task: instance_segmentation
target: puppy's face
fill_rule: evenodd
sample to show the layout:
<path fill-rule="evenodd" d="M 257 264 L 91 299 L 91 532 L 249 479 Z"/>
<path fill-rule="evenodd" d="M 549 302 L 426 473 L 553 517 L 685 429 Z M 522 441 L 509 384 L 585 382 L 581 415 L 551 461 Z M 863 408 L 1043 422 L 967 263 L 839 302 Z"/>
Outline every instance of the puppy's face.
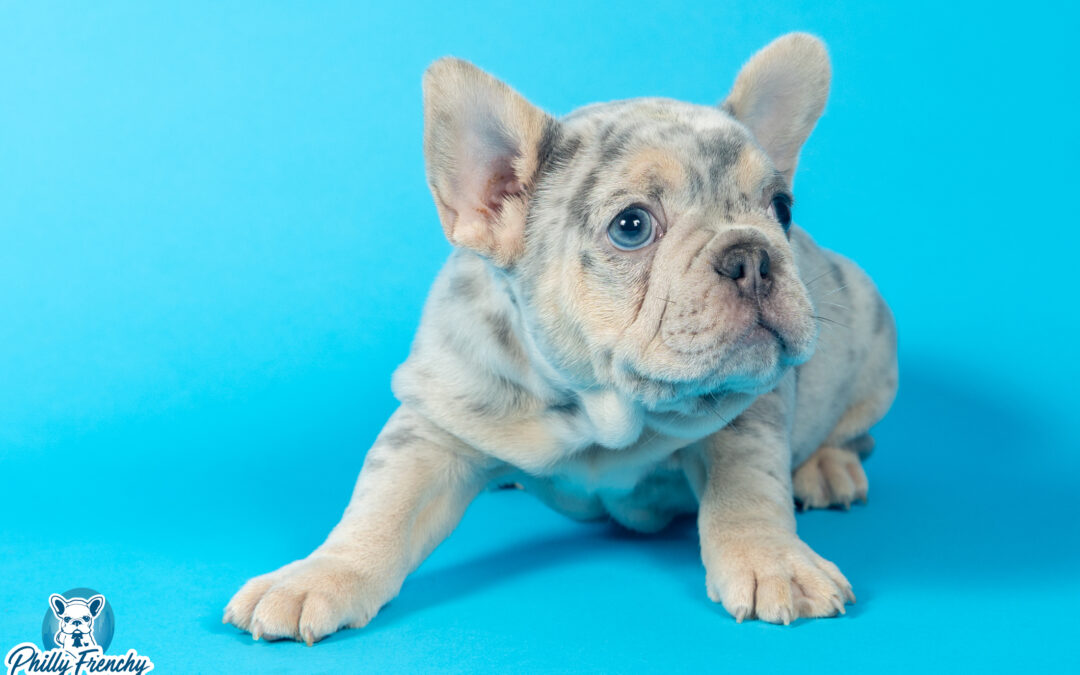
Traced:
<path fill-rule="evenodd" d="M 94 620 L 100 611 L 104 603 L 104 598 L 100 595 L 96 595 L 86 600 L 79 598 L 68 600 L 62 596 L 55 594 L 50 597 L 50 606 L 59 621 L 60 629 L 63 633 L 72 634 L 78 632 L 84 634 L 92 633 Z"/>
<path fill-rule="evenodd" d="M 425 81 L 426 149 L 429 180 L 445 231 L 452 242 L 476 250 L 505 272 L 515 290 L 534 341 L 547 359 L 583 386 L 605 385 L 650 404 L 724 391 L 759 392 L 771 387 L 787 368 L 810 357 L 817 327 L 786 236 L 790 225 L 791 181 L 800 147 L 822 111 L 829 81 L 828 59 L 819 40 L 795 33 L 778 40 L 750 60 L 722 107 L 699 106 L 659 99 L 642 99 L 590 106 L 557 121 L 533 107 L 506 86 L 464 62 L 443 60 L 432 66 Z"/>
<path fill-rule="evenodd" d="M 757 391 L 772 386 L 785 368 L 810 357 L 816 333 L 810 302 L 797 273 L 787 236 L 792 198 L 788 182 L 742 124 L 717 108 L 646 99 L 588 107 L 563 120 L 552 152 L 540 174 L 528 213 L 523 254 L 513 270 L 538 332 L 559 364 L 578 372 L 586 372 L 628 394 L 651 402 L 718 391 Z"/>

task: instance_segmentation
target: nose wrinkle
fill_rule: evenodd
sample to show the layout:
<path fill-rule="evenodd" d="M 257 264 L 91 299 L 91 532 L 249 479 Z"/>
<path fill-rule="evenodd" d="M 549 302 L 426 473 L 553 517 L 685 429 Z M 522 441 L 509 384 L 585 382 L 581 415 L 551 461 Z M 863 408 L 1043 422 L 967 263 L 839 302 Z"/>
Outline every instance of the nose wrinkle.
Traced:
<path fill-rule="evenodd" d="M 720 233 L 718 231 L 712 233 L 702 244 L 690 258 L 688 263 L 684 271 L 684 273 L 688 272 L 694 265 L 701 256 L 710 246 Z"/>

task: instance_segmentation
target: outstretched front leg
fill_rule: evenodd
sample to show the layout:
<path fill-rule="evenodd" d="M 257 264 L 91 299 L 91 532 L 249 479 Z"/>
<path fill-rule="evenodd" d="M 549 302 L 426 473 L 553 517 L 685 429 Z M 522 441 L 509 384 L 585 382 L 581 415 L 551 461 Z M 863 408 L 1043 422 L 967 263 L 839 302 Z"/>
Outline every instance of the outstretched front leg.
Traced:
<path fill-rule="evenodd" d="M 228 604 L 223 619 L 258 637 L 298 639 L 310 644 L 343 627 L 361 627 L 367 624 L 385 603 L 397 594 L 406 576 L 455 528 L 467 506 L 485 484 L 489 460 L 403 405 L 392 416 L 366 457 L 350 503 L 340 523 L 333 529 L 326 541 L 307 557 L 248 581 Z"/>
<path fill-rule="evenodd" d="M 754 617 L 773 623 L 787 624 L 800 617 L 822 617 L 844 612 L 844 604 L 855 600 L 849 583 L 836 566 L 817 554 L 796 535 L 791 481 L 788 413 L 794 400 L 789 387 L 783 385 L 761 397 L 735 421 L 705 441 L 705 477 L 699 514 L 699 530 L 709 598 L 722 604 L 738 621 Z"/>

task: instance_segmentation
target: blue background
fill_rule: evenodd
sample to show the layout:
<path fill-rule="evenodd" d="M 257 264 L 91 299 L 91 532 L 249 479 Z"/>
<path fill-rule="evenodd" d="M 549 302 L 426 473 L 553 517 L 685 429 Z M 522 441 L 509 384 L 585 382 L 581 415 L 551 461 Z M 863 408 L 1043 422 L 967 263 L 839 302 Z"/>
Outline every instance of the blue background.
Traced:
<path fill-rule="evenodd" d="M 49 593 L 79 585 L 100 589 L 116 610 L 115 654 L 133 647 L 154 658 L 160 672 L 543 671 L 669 672 L 673 668 L 814 672 L 1080 668 L 1075 613 L 1079 596 L 1076 309 L 1076 12 L 1063 5 L 868 3 L 624 3 L 583 3 L 295 3 L 0 2 L 0 607 L 1 649 L 35 637 Z M 828 41 L 835 66 L 831 103 L 803 155 L 796 182 L 797 220 L 823 243 L 855 258 L 872 274 L 896 312 L 901 332 L 901 392 L 868 465 L 872 501 L 849 512 L 815 512 L 798 518 L 801 535 L 846 572 L 860 599 L 845 617 L 780 627 L 734 621 L 706 599 L 693 522 L 652 537 L 566 521 L 519 492 L 482 495 L 456 531 L 367 629 L 338 634 L 316 646 L 257 643 L 219 620 L 226 601 L 246 579 L 307 554 L 338 520 L 367 447 L 394 406 L 388 376 L 407 353 L 427 288 L 447 252 L 422 173 L 420 80 L 425 65 L 445 53 L 468 58 L 508 81 L 536 103 L 559 115 L 592 101 L 656 94 L 708 104 L 724 96 L 740 64 L 773 37 L 793 29 L 813 31 Z"/>

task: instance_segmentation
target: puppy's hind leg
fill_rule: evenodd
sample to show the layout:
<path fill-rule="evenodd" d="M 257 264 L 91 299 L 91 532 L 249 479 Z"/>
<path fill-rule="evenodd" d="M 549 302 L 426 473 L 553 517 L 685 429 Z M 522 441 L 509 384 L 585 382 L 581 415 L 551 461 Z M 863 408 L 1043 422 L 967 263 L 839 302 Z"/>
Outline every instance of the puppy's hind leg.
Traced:
<path fill-rule="evenodd" d="M 853 404 L 845 411 L 821 446 L 794 471 L 793 480 L 794 495 L 802 509 L 838 507 L 847 508 L 855 501 L 867 502 L 868 482 L 862 463 L 874 448 L 874 441 L 868 431 L 885 416 L 896 395 L 898 384 L 898 368 L 896 350 L 896 334 L 890 311 L 876 291 L 871 298 L 875 309 L 865 315 L 874 317 L 872 329 L 868 327 L 866 333 L 869 345 L 866 358 L 853 382 Z"/>
<path fill-rule="evenodd" d="M 874 441 L 868 430 L 883 417 L 893 401 L 896 391 L 896 357 L 881 349 L 881 355 L 864 369 L 861 385 L 867 392 L 843 414 L 823 444 L 802 464 L 794 470 L 793 483 L 795 497 L 802 509 L 839 507 L 846 509 L 855 501 L 867 502 L 868 482 L 862 463 L 870 454 L 874 447 Z"/>
<path fill-rule="evenodd" d="M 873 448 L 873 439 L 867 433 L 857 439 L 858 443 L 845 446 L 823 445 L 801 465 L 795 470 L 793 477 L 794 496 L 802 509 L 840 507 L 847 509 L 855 501 L 867 502 L 868 482 L 857 447 Z"/>
<path fill-rule="evenodd" d="M 351 500 L 343 517 L 322 545 L 307 557 L 249 581 L 235 595 L 226 608 L 224 620 L 252 633 L 253 637 L 300 639 L 310 644 L 343 627 L 363 627 L 399 590 L 405 577 L 450 533 L 487 479 L 487 459 L 403 405 L 395 412 L 367 455 Z"/>

